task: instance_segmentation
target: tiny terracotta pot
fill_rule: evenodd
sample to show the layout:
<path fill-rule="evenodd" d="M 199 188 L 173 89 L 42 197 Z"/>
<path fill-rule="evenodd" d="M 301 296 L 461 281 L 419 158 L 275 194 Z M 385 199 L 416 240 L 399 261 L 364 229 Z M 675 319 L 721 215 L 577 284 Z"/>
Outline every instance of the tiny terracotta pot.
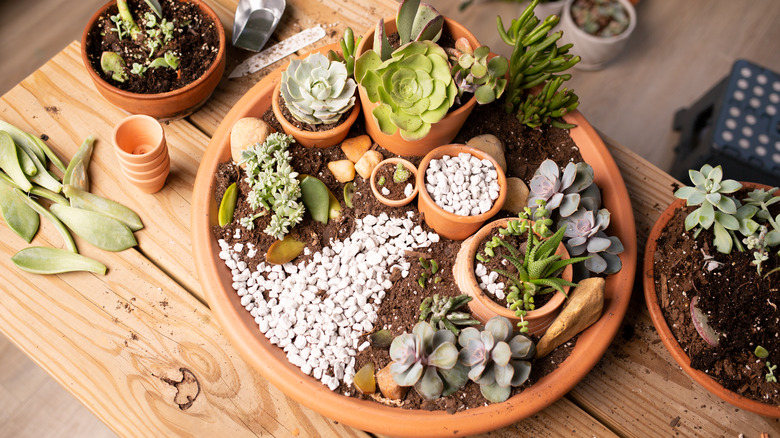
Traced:
<path fill-rule="evenodd" d="M 138 179 L 128 174 L 126 170 L 122 168 L 122 172 L 127 180 L 143 192 L 149 194 L 155 193 L 161 190 L 164 186 L 167 178 L 170 172 L 170 166 L 168 161 L 168 166 L 163 167 L 160 173 L 158 173 L 154 176 L 143 179 Z"/>
<path fill-rule="evenodd" d="M 462 243 L 453 266 L 453 274 L 460 291 L 467 294 L 473 298 L 469 303 L 469 307 L 473 315 L 484 324 L 491 318 L 495 316 L 502 316 L 508 318 L 515 326 L 521 319 L 511 310 L 495 302 L 479 285 L 475 273 L 475 258 L 481 243 L 498 227 L 505 227 L 509 221 L 517 218 L 503 218 L 495 221 L 487 225 Z M 542 307 L 528 312 L 524 319 L 528 324 L 529 333 L 536 336 L 542 336 L 558 315 L 566 298 L 565 294 L 558 292 Z M 566 265 L 560 277 L 571 282 L 573 275 L 572 265 Z M 569 258 L 569 254 L 562 242 L 555 251 L 565 260 Z M 568 286 L 563 289 L 568 293 Z"/>
<path fill-rule="evenodd" d="M 646 242 L 643 265 L 644 269 L 643 282 L 645 300 L 653 323 L 664 345 L 677 363 L 685 373 L 711 393 L 725 401 L 739 408 L 767 417 L 780 418 L 780 406 L 765 404 L 740 395 L 726 388 L 702 371 L 692 368 L 690 358 L 680 345 L 669 327 L 659 304 L 654 282 L 654 262 L 657 249 L 657 241 L 665 231 L 669 222 L 678 210 L 684 208 L 686 201 L 682 199 L 676 199 L 661 215 L 652 228 Z M 762 188 L 770 190 L 769 186 L 754 183 L 742 182 L 743 188 L 750 190 Z"/>
<path fill-rule="evenodd" d="M 170 167 L 170 158 L 167 153 L 162 156 L 163 160 L 156 166 L 143 171 L 135 171 L 123 166 L 122 171 L 124 175 L 135 180 L 144 181 L 154 179 L 158 177 L 161 174 L 169 171 Z"/>
<path fill-rule="evenodd" d="M 436 148 L 428 153 L 421 162 L 417 174 L 416 186 L 419 190 L 418 203 L 418 211 L 424 215 L 424 221 L 440 235 L 451 240 L 462 240 L 472 235 L 489 219 L 497 214 L 501 209 L 506 199 L 507 191 L 507 186 L 505 174 L 495 159 L 485 152 L 469 146 L 458 144 L 451 144 Z M 494 202 L 492 208 L 485 213 L 473 216 L 462 216 L 447 212 L 435 203 L 425 186 L 425 174 L 431 160 L 440 158 L 445 155 L 456 156 L 460 153 L 468 153 L 480 159 L 487 159 L 492 163 L 497 172 L 500 189 L 499 196 Z"/>
<path fill-rule="evenodd" d="M 225 69 L 226 61 L 226 40 L 224 28 L 217 14 L 202 0 L 186 0 L 194 4 L 213 20 L 219 39 L 219 48 L 215 59 L 212 64 L 201 77 L 181 88 L 167 92 L 152 94 L 141 94 L 122 90 L 112 85 L 102 78 L 100 74 L 94 70 L 87 54 L 87 42 L 90 32 L 96 28 L 98 19 L 109 7 L 115 5 L 116 1 L 112 0 L 105 4 L 91 17 L 82 33 L 81 42 L 81 52 L 82 60 L 98 92 L 112 104 L 132 114 L 146 114 L 158 119 L 170 120 L 182 118 L 191 114 L 203 105 L 208 99 L 220 81 Z"/>
<path fill-rule="evenodd" d="M 280 95 L 281 81 L 275 85 L 272 100 L 272 107 L 274 115 L 286 133 L 293 136 L 297 142 L 306 147 L 311 147 L 326 148 L 341 143 L 347 136 L 351 127 L 357 119 L 360 112 L 360 100 L 356 99 L 353 107 L 346 121 L 343 123 L 327 131 L 309 131 L 298 128 L 287 120 L 282 113 L 278 100 Z"/>
<path fill-rule="evenodd" d="M 416 167 L 411 163 L 404 159 L 396 157 L 391 157 L 380 162 L 372 171 L 370 178 L 370 183 L 373 194 L 378 200 L 386 205 L 393 207 L 400 207 L 408 204 L 417 196 L 419 189 L 417 182 L 417 176 L 418 172 Z M 409 196 L 399 200 L 395 200 L 387 198 L 382 194 L 376 183 L 376 179 L 380 168 L 384 165 L 390 164 L 394 166 L 399 163 L 401 163 L 405 168 L 410 170 L 413 175 L 413 180 L 410 182 L 414 183 L 414 188 L 412 194 Z"/>
<path fill-rule="evenodd" d="M 112 141 L 114 145 L 114 150 L 121 164 L 129 163 L 134 171 L 146 171 L 159 165 L 160 155 L 168 155 L 167 144 L 163 127 L 155 118 L 145 115 L 133 115 L 125 118 L 116 125 L 112 134 Z"/>
<path fill-rule="evenodd" d="M 404 156 L 424 156 L 436 147 L 450 143 L 463 125 L 476 104 L 474 95 L 458 109 L 449 113 L 439 122 L 432 124 L 429 134 L 421 140 L 409 141 L 403 139 L 398 130 L 392 135 L 385 134 L 380 130 L 377 122 L 372 113 L 379 103 L 370 102 L 364 87 L 358 85 L 358 90 L 363 107 L 363 112 L 367 132 L 375 142 L 393 154 Z M 463 37 L 467 38 L 473 48 L 481 46 L 475 36 L 464 27 L 455 21 L 445 17 L 445 28 L 451 33 L 454 40 Z M 356 51 L 356 57 L 373 48 L 374 27 L 371 30 L 365 33 Z M 386 34 L 390 35 L 398 31 L 394 16 L 384 18 Z"/>
<path fill-rule="evenodd" d="M 159 167 L 169 158 L 169 152 L 167 146 L 160 149 L 156 157 L 148 159 L 149 161 L 140 163 L 136 162 L 131 162 L 126 160 L 117 154 L 117 159 L 120 165 L 124 170 L 141 173 L 150 171 Z"/>

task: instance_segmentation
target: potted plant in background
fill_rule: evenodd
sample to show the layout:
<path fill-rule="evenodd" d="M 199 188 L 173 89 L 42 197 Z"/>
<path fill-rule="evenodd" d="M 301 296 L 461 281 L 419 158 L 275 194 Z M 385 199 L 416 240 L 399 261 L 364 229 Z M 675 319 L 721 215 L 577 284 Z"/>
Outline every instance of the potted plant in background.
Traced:
<path fill-rule="evenodd" d="M 175 119 L 188 115 L 205 103 L 219 82 L 225 67 L 225 38 L 224 29 L 216 13 L 201 0 L 176 1 L 172 0 L 119 0 L 106 4 L 93 15 L 83 31 L 81 42 L 82 60 L 98 91 L 113 104 L 131 113 L 149 115 L 159 119 Z"/>
<path fill-rule="evenodd" d="M 577 66 L 583 70 L 598 70 L 603 68 L 621 52 L 627 43 L 628 39 L 636 27 L 637 21 L 636 12 L 630 0 L 568 0 L 564 6 L 561 21 L 561 28 L 564 34 L 562 41 L 573 43 L 576 48 L 576 53 L 583 59 Z"/>
<path fill-rule="evenodd" d="M 736 406 L 762 415 L 780 418 L 777 397 L 778 388 L 775 365 L 780 359 L 780 343 L 777 339 L 778 325 L 775 283 L 780 272 L 780 257 L 777 252 L 780 236 L 777 188 L 725 179 L 720 167 L 705 166 L 689 172 L 693 186 L 680 188 L 674 193 L 679 199 L 669 206 L 653 227 L 647 241 L 644 264 L 646 275 L 644 281 L 645 297 L 651 316 L 664 344 L 684 371 L 715 395 Z"/>

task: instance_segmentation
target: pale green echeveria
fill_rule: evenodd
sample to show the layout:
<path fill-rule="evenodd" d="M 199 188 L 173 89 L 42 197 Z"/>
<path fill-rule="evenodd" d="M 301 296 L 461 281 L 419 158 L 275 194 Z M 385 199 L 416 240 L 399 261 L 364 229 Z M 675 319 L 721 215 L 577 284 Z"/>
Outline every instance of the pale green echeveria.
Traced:
<path fill-rule="evenodd" d="M 310 124 L 331 124 L 337 122 L 342 115 L 354 106 L 356 84 L 354 80 L 349 77 L 345 64 L 341 62 L 331 61 L 323 54 L 315 53 L 302 60 L 292 60 L 287 70 L 282 73 L 281 88 L 281 93 L 285 103 L 294 118 L 302 122 Z"/>
<path fill-rule="evenodd" d="M 457 94 L 457 87 L 451 75 L 446 52 L 432 41 L 413 41 L 397 49 L 388 60 L 382 62 L 379 56 L 373 51 L 366 51 L 356 62 L 355 77 L 364 88 L 370 101 L 379 104 L 372 112 L 374 118 L 382 132 L 388 135 L 394 135 L 399 129 L 402 139 L 409 141 L 423 139 L 430 131 L 432 125 L 444 118 L 455 101 Z"/>

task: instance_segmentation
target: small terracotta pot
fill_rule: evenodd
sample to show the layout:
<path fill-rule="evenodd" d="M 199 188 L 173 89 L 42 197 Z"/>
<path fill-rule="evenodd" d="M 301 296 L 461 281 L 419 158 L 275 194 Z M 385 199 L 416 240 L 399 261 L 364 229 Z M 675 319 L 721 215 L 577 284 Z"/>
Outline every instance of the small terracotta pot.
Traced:
<path fill-rule="evenodd" d="M 391 157 L 380 162 L 372 171 L 370 178 L 370 183 L 373 194 L 378 200 L 386 205 L 393 207 L 400 207 L 408 204 L 417 196 L 419 189 L 416 179 L 417 179 L 417 168 L 410 162 L 404 159 L 396 157 Z M 405 198 L 398 200 L 389 199 L 382 195 L 379 189 L 376 185 L 376 179 L 379 169 L 384 165 L 390 164 L 394 166 L 399 163 L 401 163 L 405 168 L 410 170 L 413 175 L 414 188 L 412 194 Z"/>
<path fill-rule="evenodd" d="M 417 175 L 416 185 L 419 191 L 418 204 L 418 211 L 424 215 L 424 221 L 440 235 L 452 240 L 462 240 L 470 236 L 480 228 L 482 224 L 500 211 L 506 199 L 507 191 L 507 186 L 505 174 L 495 159 L 485 152 L 469 146 L 458 144 L 453 144 L 438 147 L 431 151 L 425 156 L 420 164 Z M 487 159 L 492 163 L 498 174 L 498 183 L 500 187 L 499 196 L 494 202 L 492 208 L 485 213 L 474 216 L 460 216 L 446 211 L 436 204 L 427 191 L 425 184 L 425 174 L 431 160 L 440 158 L 445 155 L 456 156 L 460 153 L 468 153 L 480 159 Z"/>
<path fill-rule="evenodd" d="M 408 141 L 403 139 L 398 131 L 392 135 L 384 134 L 380 129 L 372 113 L 379 103 L 372 103 L 368 98 L 365 88 L 358 84 L 358 90 L 363 107 L 363 112 L 367 132 L 375 142 L 393 154 L 404 156 L 423 156 L 435 148 L 451 142 L 465 122 L 476 104 L 474 95 L 458 109 L 449 113 L 440 121 L 432 125 L 429 133 L 425 138 L 414 141 Z M 455 21 L 445 17 L 445 27 L 452 35 L 455 40 L 465 36 L 474 48 L 481 46 L 475 36 L 464 27 Z M 357 48 L 356 57 L 373 48 L 374 27 L 365 34 Z M 384 18 L 386 34 L 398 32 L 394 16 Z"/>
<path fill-rule="evenodd" d="M 161 172 L 153 176 L 143 179 L 138 179 L 128 174 L 126 170 L 122 168 L 122 172 L 126 179 L 143 192 L 149 194 L 155 193 L 161 190 L 164 186 L 167 178 L 170 172 L 170 166 L 168 161 L 168 166 L 162 168 Z"/>
<path fill-rule="evenodd" d="M 206 102 L 220 81 L 226 65 L 226 40 L 224 28 L 217 14 L 202 0 L 186 0 L 194 4 L 213 20 L 219 37 L 219 47 L 217 55 L 213 63 L 201 77 L 181 88 L 164 93 L 148 94 L 132 93 L 118 88 L 110 84 L 102 78 L 100 74 L 94 70 L 89 60 L 87 52 L 87 40 L 90 32 L 96 28 L 98 18 L 111 6 L 117 3 L 113 0 L 105 4 L 91 17 L 82 33 L 81 44 L 81 56 L 86 69 L 100 94 L 114 105 L 133 114 L 146 114 L 159 119 L 171 120 L 188 116 L 196 110 Z"/>
<path fill-rule="evenodd" d="M 133 115 L 125 118 L 116 125 L 112 134 L 112 141 L 114 145 L 114 150 L 121 163 L 127 163 L 137 166 L 132 170 L 143 171 L 141 167 L 145 167 L 159 159 L 160 155 L 167 154 L 167 144 L 163 127 L 158 121 L 148 115 Z"/>
<path fill-rule="evenodd" d="M 169 158 L 169 153 L 167 145 L 159 150 L 156 157 L 148 159 L 149 161 L 140 163 L 136 162 L 131 162 L 126 160 L 117 154 L 117 159 L 123 169 L 132 172 L 147 172 L 159 167 Z"/>
<path fill-rule="evenodd" d="M 560 29 L 564 31 L 559 43 L 561 45 L 569 43 L 573 44 L 572 52 L 581 57 L 581 61 L 574 66 L 575 69 L 589 71 L 602 69 L 622 51 L 626 45 L 637 24 L 637 16 L 633 5 L 627 0 L 619 0 L 620 4 L 626 9 L 629 17 L 629 26 L 621 34 L 610 37 L 602 37 L 589 34 L 579 27 L 574 20 L 571 13 L 571 6 L 575 0 L 568 0 L 563 8 L 560 24 Z"/>
<path fill-rule="evenodd" d="M 520 320 L 513 311 L 497 303 L 486 293 L 479 286 L 475 273 L 475 258 L 481 244 L 492 232 L 496 227 L 505 227 L 509 221 L 517 218 L 503 218 L 495 221 L 487 225 L 462 243 L 453 266 L 453 275 L 460 290 L 473 298 L 469 303 L 469 307 L 473 315 L 484 324 L 491 318 L 498 315 L 508 318 L 515 326 Z M 541 307 L 528 312 L 524 319 L 528 324 L 529 333 L 538 336 L 542 336 L 558 315 L 566 298 L 563 293 L 557 292 L 550 301 Z M 563 271 L 560 277 L 571 282 L 573 275 L 573 265 L 567 265 Z M 556 254 L 560 254 L 563 259 L 569 259 L 569 254 L 562 242 L 558 247 Z M 569 287 L 564 288 L 568 294 Z"/>
<path fill-rule="evenodd" d="M 654 263 L 657 246 L 657 241 L 666 230 L 667 225 L 678 210 L 684 208 L 686 201 L 682 199 L 676 199 L 661 215 L 655 223 L 646 241 L 643 266 L 644 268 L 643 283 L 645 299 L 652 321 L 664 345 L 684 372 L 708 391 L 725 401 L 739 408 L 767 417 L 780 418 L 780 406 L 765 404 L 742 396 L 724 387 L 707 374 L 691 367 L 691 360 L 675 338 L 665 319 L 659 304 L 654 282 Z M 762 188 L 770 190 L 769 186 L 754 183 L 742 182 L 743 188 L 750 190 Z"/>
<path fill-rule="evenodd" d="M 160 156 L 164 159 L 156 166 L 143 171 L 135 171 L 123 166 L 121 169 L 124 175 L 135 180 L 144 181 L 153 179 L 170 169 L 170 159 L 168 153 Z"/>
<path fill-rule="evenodd" d="M 278 101 L 281 87 L 281 81 L 275 85 L 272 100 L 272 107 L 274 115 L 286 133 L 293 136 L 297 142 L 306 147 L 311 147 L 326 148 L 341 143 L 347 136 L 351 127 L 357 119 L 360 112 L 360 100 L 356 99 L 355 104 L 345 122 L 327 131 L 309 131 L 300 129 L 288 121 L 283 115 Z"/>

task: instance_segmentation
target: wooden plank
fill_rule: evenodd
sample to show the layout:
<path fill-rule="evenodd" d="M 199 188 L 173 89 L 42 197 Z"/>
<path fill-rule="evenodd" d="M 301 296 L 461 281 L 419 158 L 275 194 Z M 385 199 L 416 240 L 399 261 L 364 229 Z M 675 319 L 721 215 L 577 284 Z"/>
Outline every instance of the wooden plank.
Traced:
<path fill-rule="evenodd" d="M 107 276 L 78 273 L 55 276 L 42 276 L 27 274 L 15 268 L 10 261 L 12 254 L 28 245 L 2 224 L 0 231 L 0 303 L 4 316 L 0 320 L 0 330 L 120 436 L 291 436 L 367 437 L 364 433 L 336 424 L 288 399 L 242 360 L 221 332 L 207 308 L 137 251 L 108 253 L 84 245 L 82 252 L 110 266 Z M 188 393 L 195 396 L 191 407 L 180 407 L 175 383 L 182 379 L 182 368 L 197 380 L 200 390 Z M 51 225 L 45 224 L 32 244 L 50 246 L 58 245 L 59 237 Z"/>

